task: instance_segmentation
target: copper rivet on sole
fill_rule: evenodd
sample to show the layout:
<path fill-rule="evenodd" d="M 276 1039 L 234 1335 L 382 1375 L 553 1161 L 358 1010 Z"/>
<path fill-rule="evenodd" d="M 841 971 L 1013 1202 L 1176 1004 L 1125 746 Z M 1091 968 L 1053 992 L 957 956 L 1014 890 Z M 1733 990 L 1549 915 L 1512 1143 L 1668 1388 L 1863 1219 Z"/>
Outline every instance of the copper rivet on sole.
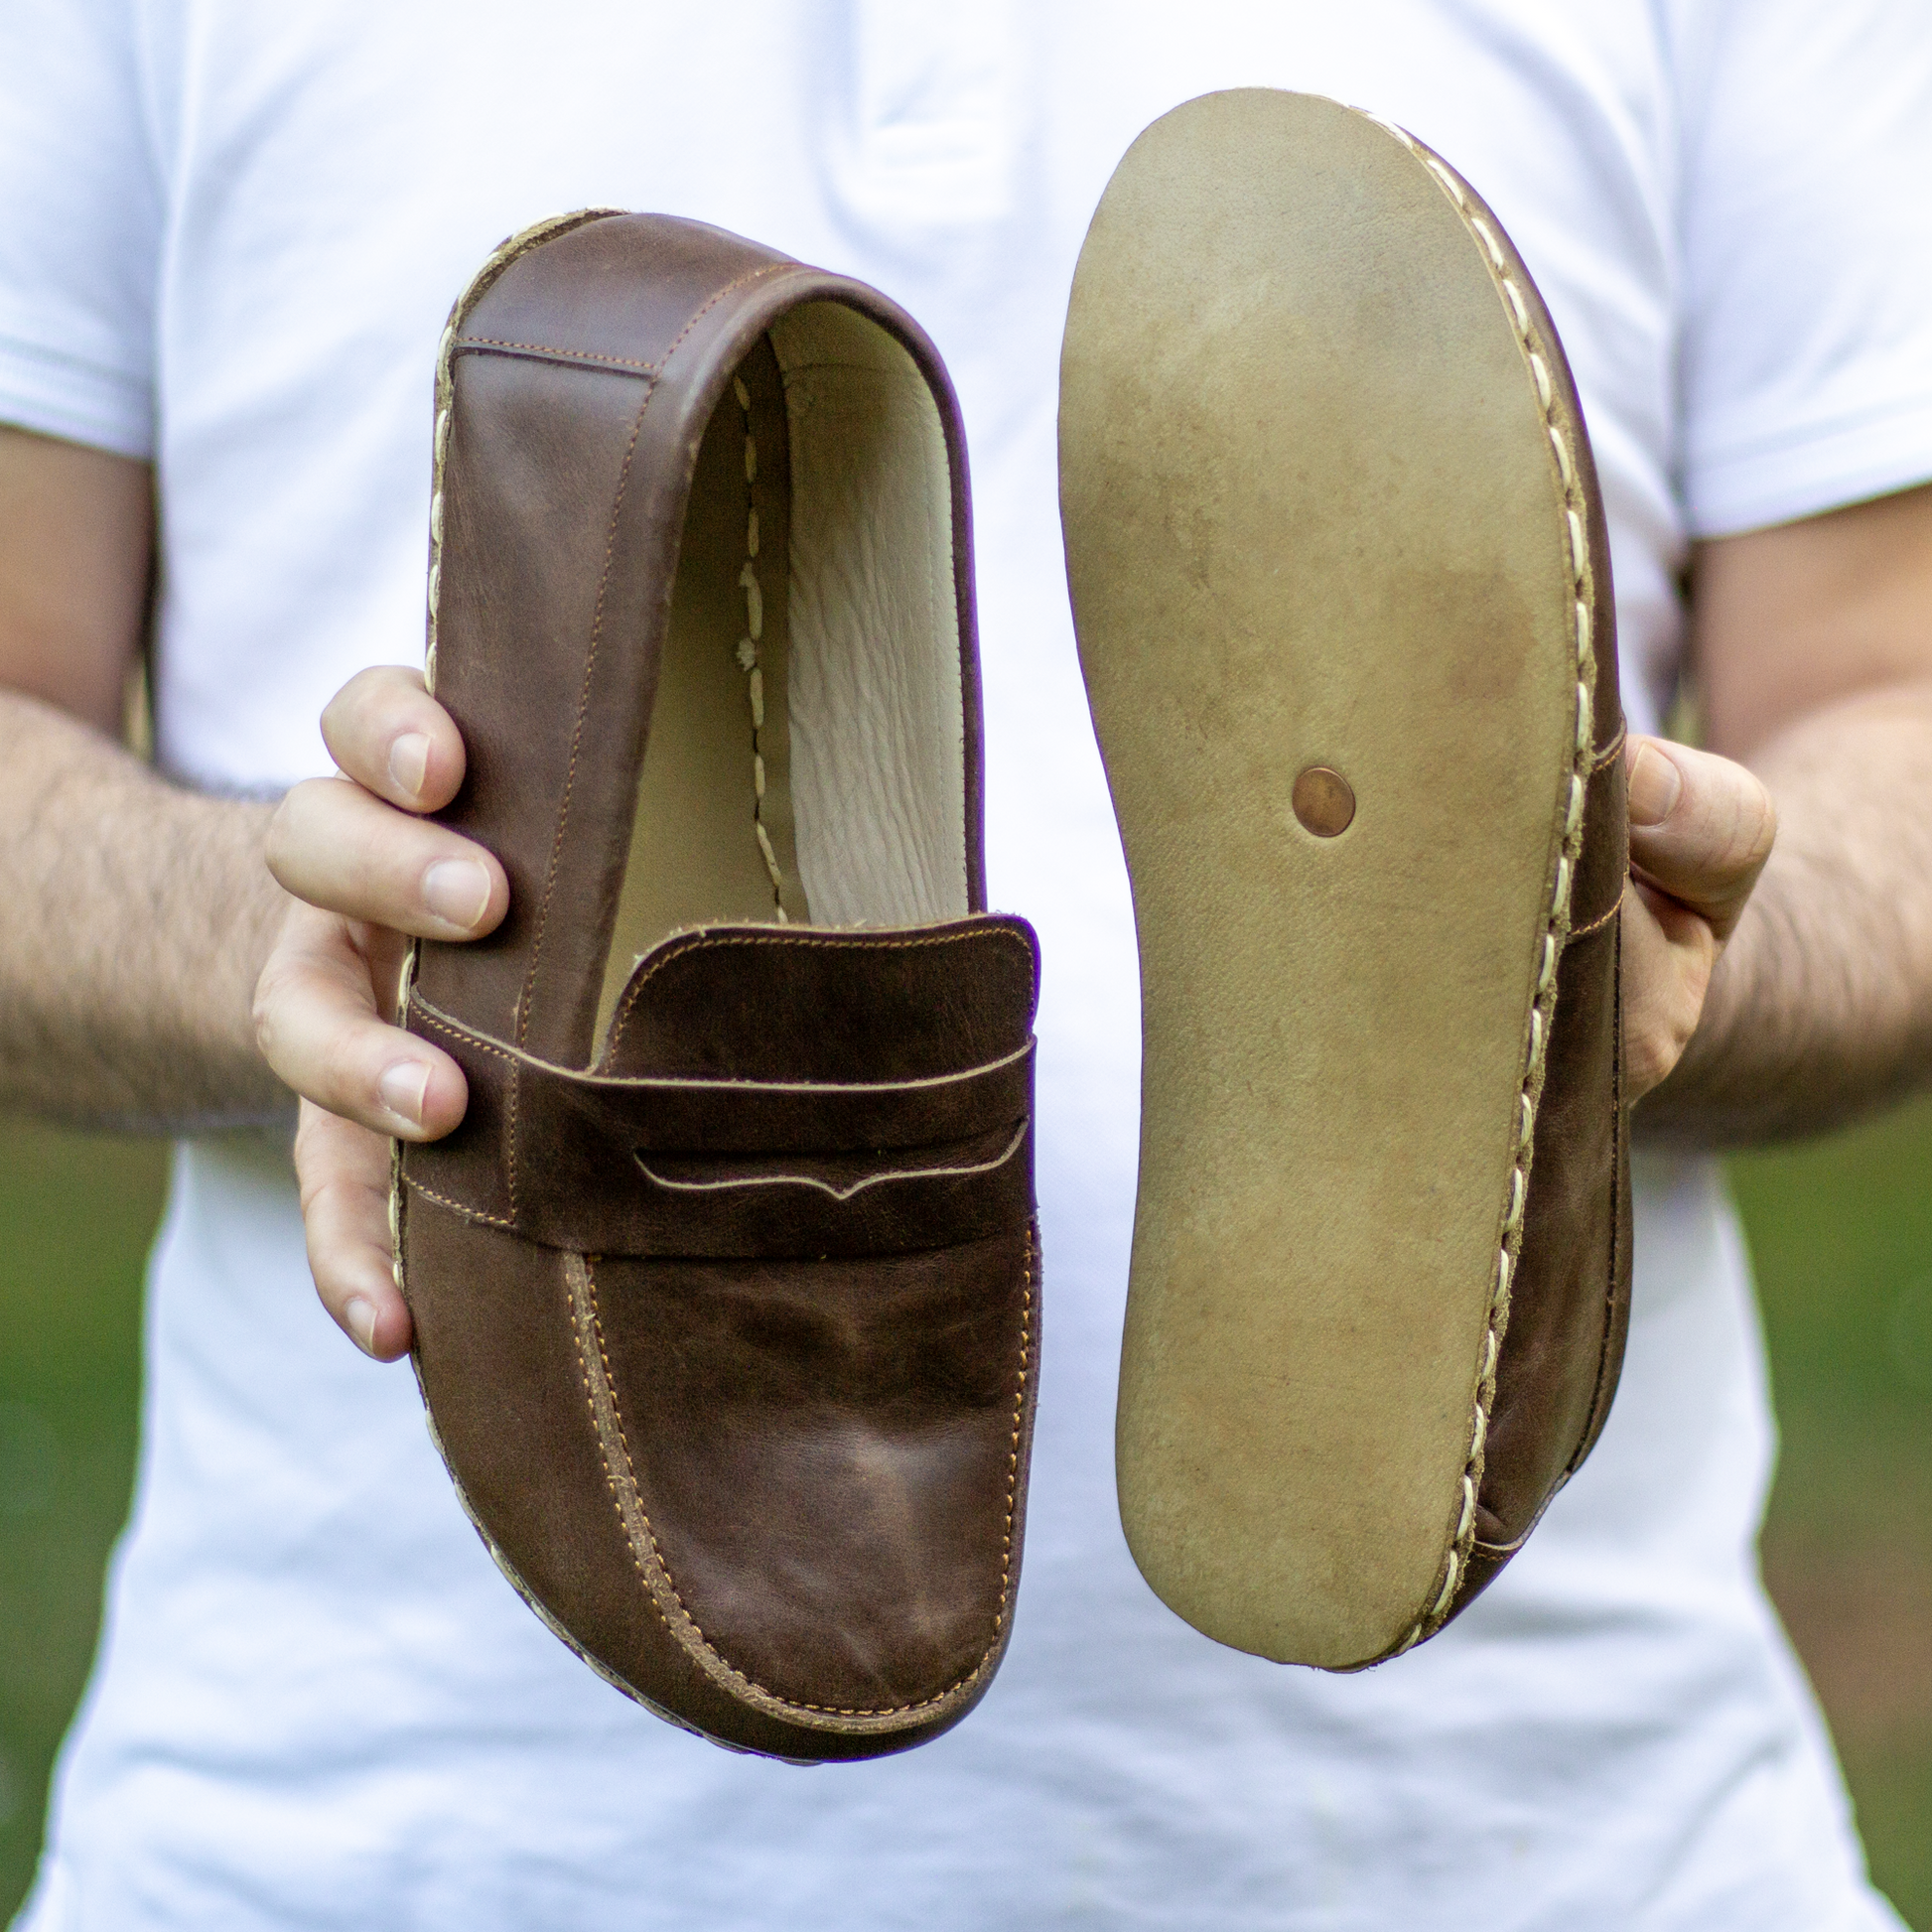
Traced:
<path fill-rule="evenodd" d="M 1306 830 L 1316 837 L 1331 838 L 1346 830 L 1355 815 L 1356 803 L 1352 788 L 1338 772 L 1324 765 L 1310 765 L 1300 772 L 1293 787 L 1292 802 L 1297 817 Z"/>

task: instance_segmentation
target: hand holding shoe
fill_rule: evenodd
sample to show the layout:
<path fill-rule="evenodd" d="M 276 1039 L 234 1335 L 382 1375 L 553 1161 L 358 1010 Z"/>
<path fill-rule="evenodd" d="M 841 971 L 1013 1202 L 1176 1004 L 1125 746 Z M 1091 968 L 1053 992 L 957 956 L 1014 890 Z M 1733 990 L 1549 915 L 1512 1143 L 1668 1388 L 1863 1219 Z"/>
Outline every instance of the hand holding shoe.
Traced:
<path fill-rule="evenodd" d="M 1632 736 L 1626 746 L 1631 878 L 1624 897 L 1622 991 L 1627 1095 L 1633 1104 L 1661 1083 L 1675 1067 L 1699 1025 L 1712 975 L 1772 850 L 1777 814 L 1768 790 L 1750 770 L 1726 759 L 1658 739 Z"/>
<path fill-rule="evenodd" d="M 461 1121 L 467 1096 L 462 1071 L 438 1048 L 388 1023 L 407 937 L 477 938 L 496 927 L 507 908 L 507 883 L 490 853 L 415 817 L 449 802 L 464 775 L 464 746 L 453 724 L 413 671 L 381 666 L 359 673 L 326 708 L 322 731 L 343 776 L 307 782 L 290 793 L 270 829 L 269 863 L 279 882 L 298 898 L 262 976 L 256 998 L 257 1035 L 269 1064 L 303 1099 L 296 1149 L 311 1265 L 329 1312 L 372 1356 L 395 1360 L 410 1346 L 409 1313 L 393 1282 L 387 1222 L 390 1136 L 427 1142 Z M 1668 1076 L 1695 1031 L 1711 976 L 1771 849 L 1776 814 L 1763 784 L 1740 764 L 1679 745 L 1633 736 L 1628 746 L 1632 879 L 1626 894 L 1623 992 L 1628 1084 L 1634 1101 Z"/>
<path fill-rule="evenodd" d="M 321 727 L 341 776 L 302 783 L 287 795 L 269 829 L 269 869 L 296 899 L 257 985 L 255 1015 L 258 1042 L 271 1067 L 302 1099 L 295 1153 L 312 1270 L 328 1311 L 372 1357 L 395 1360 L 411 1345 L 411 1317 L 393 1278 L 387 1215 L 391 1137 L 423 1142 L 449 1133 L 464 1117 L 468 1089 L 458 1064 L 436 1046 L 390 1024 L 409 938 L 470 939 L 494 930 L 508 907 L 508 886 L 497 859 L 480 847 L 419 817 L 450 802 L 465 776 L 465 749 L 455 726 L 414 670 L 380 666 L 359 673 L 329 703 Z"/>

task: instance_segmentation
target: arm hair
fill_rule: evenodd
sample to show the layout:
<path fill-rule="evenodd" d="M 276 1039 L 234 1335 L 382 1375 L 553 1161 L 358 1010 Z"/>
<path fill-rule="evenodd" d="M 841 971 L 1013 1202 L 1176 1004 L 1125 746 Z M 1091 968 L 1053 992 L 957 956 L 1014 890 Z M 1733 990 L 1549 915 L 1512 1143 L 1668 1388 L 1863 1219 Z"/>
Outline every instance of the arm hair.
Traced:
<path fill-rule="evenodd" d="M 0 691 L 0 1108 L 74 1127 L 143 1132 L 200 1131 L 289 1118 L 293 1103 L 257 1053 L 249 1012 L 253 986 L 287 901 L 266 871 L 262 849 L 270 806 L 202 796 L 168 782 L 102 733 L 32 697 Z"/>

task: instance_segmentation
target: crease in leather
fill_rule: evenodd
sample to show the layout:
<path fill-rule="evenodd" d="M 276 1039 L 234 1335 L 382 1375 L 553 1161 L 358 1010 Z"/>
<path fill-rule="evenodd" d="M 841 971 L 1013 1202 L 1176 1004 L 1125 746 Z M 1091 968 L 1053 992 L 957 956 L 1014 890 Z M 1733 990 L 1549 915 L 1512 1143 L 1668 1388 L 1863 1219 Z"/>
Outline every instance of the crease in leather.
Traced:
<path fill-rule="evenodd" d="M 817 1732 L 807 1751 L 786 1720 L 754 1711 L 703 1673 L 679 1645 L 651 1638 L 665 1629 L 651 1596 L 640 1587 L 612 1500 L 583 1393 L 562 1255 L 434 1208 L 418 1208 L 404 1224 L 417 1342 L 411 1361 L 424 1396 L 428 1430 L 466 1515 L 512 1587 L 546 1626 L 601 1678 L 668 1722 L 726 1747 L 798 1763 L 876 1754 L 884 1740 L 876 1733 Z M 501 1277 L 516 1291 L 491 1300 L 488 1322 L 479 1322 L 462 1285 Z M 920 1740 L 950 1719 L 908 1729 L 889 1747 Z M 561 1383 L 580 1398 L 564 1409 L 546 1398 Z M 1024 1504 L 1026 1463 L 1023 1453 L 1019 1489 Z"/>
<path fill-rule="evenodd" d="M 708 1633 L 672 1571 L 648 1505 L 648 1477 L 640 1470 L 602 1320 L 595 1259 L 567 1254 L 564 1265 L 586 1395 L 616 1509 L 635 1567 L 668 1631 L 707 1677 L 759 1711 L 811 1726 L 859 1733 L 899 1728 L 907 1719 L 935 1719 L 972 1696 L 997 1661 L 1007 1627 L 1018 1512 L 1024 1499 L 1019 1455 L 1029 1419 L 1027 1399 L 1035 1353 L 1034 1237 L 1030 1224 L 1025 1232 L 1017 1322 L 1001 1387 L 1011 1390 L 1011 1432 L 1003 1431 L 999 1448 L 1005 1450 L 1006 1496 L 1001 1542 L 978 1553 L 987 1571 L 997 1570 L 997 1588 L 963 1591 L 972 1602 L 967 1618 L 985 1629 L 944 1683 L 922 1686 L 899 1702 L 883 1705 L 833 1704 L 803 1700 L 760 1682 Z M 704 1519 L 709 1512 L 687 1509 L 678 1514 L 684 1522 Z M 661 1360 L 679 1351 L 653 1350 Z"/>

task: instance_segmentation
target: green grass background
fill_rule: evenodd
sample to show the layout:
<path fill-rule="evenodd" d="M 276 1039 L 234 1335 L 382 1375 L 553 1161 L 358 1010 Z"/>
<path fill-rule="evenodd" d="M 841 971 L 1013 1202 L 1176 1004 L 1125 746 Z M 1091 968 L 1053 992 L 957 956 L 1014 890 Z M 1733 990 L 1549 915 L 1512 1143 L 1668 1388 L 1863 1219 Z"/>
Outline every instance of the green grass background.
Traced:
<path fill-rule="evenodd" d="M 1767 1574 L 1834 1723 L 1876 1876 L 1919 1932 L 1932 1932 L 1932 1109 L 1920 1108 L 1819 1147 L 1740 1161 L 1733 1171 L 1760 1277 L 1785 1444 L 1765 1549 Z M 154 1147 L 70 1139 L 0 1123 L 0 1919 L 10 1914 L 33 1873 L 49 1766 L 85 1675 L 96 1629 L 103 1564 L 125 1514 L 137 1424 L 140 1265 L 161 1199 L 163 1161 Z"/>

